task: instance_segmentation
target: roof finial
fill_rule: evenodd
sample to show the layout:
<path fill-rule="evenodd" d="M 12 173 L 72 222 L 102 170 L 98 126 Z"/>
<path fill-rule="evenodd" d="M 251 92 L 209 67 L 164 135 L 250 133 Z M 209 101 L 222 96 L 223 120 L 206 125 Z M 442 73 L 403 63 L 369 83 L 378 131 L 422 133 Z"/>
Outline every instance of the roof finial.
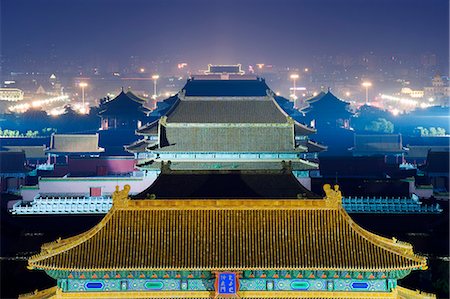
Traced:
<path fill-rule="evenodd" d="M 334 185 L 333 189 L 330 184 L 326 184 L 322 187 L 325 193 L 325 198 L 323 198 L 327 201 L 327 205 L 333 207 L 337 207 L 341 205 L 342 203 L 342 194 L 340 190 L 339 189 L 339 185 Z"/>
<path fill-rule="evenodd" d="M 331 89 L 328 85 L 327 91 L 328 90 L 329 93 L 331 91 Z"/>
<path fill-rule="evenodd" d="M 121 92 L 125 92 L 124 91 L 123 85 L 121 88 Z"/>

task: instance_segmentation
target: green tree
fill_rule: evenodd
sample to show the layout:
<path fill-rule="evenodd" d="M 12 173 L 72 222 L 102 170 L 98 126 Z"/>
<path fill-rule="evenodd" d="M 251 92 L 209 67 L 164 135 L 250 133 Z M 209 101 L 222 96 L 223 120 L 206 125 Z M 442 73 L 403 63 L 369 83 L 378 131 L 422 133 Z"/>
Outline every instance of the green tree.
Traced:
<path fill-rule="evenodd" d="M 377 132 L 384 133 L 393 133 L 394 131 L 394 127 L 393 123 L 383 118 L 379 118 L 377 119 L 378 120 L 372 121 L 367 125 L 366 125 L 364 129 L 367 131 Z"/>
<path fill-rule="evenodd" d="M 25 135 L 27 137 L 34 137 L 38 136 L 39 132 L 38 131 L 34 131 L 28 130 Z"/>

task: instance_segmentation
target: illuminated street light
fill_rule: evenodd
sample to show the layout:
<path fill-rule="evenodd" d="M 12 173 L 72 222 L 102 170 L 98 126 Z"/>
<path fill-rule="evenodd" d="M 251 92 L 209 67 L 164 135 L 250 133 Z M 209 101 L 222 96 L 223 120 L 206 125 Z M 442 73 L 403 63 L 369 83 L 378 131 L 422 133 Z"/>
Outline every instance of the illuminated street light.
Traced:
<path fill-rule="evenodd" d="M 154 83 L 154 91 L 153 98 L 156 99 L 157 95 L 157 80 L 159 79 L 159 75 L 157 74 L 153 75 L 152 74 L 152 79 Z"/>
<path fill-rule="evenodd" d="M 82 102 L 84 108 L 85 105 L 85 87 L 86 87 L 89 85 L 85 82 L 80 82 L 79 84 L 79 88 L 80 86 L 82 90 Z"/>
<path fill-rule="evenodd" d="M 368 90 L 370 86 L 371 88 L 372 84 L 372 83 L 368 81 L 366 81 L 362 83 L 362 86 L 365 87 L 366 91 L 366 104 L 368 104 Z"/>
<path fill-rule="evenodd" d="M 140 68 L 140 73 L 144 73 L 145 72 L 145 68 Z"/>
<path fill-rule="evenodd" d="M 292 97 L 295 101 L 296 97 L 297 99 L 296 94 L 296 81 L 299 77 L 299 75 L 297 74 L 291 74 L 289 78 L 293 80 L 293 92 Z"/>
<path fill-rule="evenodd" d="M 345 94 L 348 98 L 351 94 L 348 90 Z"/>

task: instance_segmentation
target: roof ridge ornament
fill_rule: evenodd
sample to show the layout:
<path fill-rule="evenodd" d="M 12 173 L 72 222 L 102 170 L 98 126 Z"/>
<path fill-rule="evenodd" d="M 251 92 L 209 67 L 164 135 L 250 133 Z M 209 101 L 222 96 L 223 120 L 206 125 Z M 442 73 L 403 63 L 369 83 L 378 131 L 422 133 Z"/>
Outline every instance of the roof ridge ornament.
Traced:
<path fill-rule="evenodd" d="M 120 190 L 118 185 L 116 185 L 116 190 L 112 193 L 113 206 L 118 207 L 122 207 L 127 206 L 129 199 L 129 193 L 131 188 L 130 185 L 126 184 L 122 190 Z"/>
<path fill-rule="evenodd" d="M 340 190 L 339 189 L 339 185 L 334 185 L 334 189 L 332 189 L 330 184 L 325 184 L 323 187 L 324 192 L 325 190 L 325 195 L 324 200 L 326 201 L 326 205 L 330 207 L 337 208 L 341 206 L 342 206 L 342 194 Z"/>

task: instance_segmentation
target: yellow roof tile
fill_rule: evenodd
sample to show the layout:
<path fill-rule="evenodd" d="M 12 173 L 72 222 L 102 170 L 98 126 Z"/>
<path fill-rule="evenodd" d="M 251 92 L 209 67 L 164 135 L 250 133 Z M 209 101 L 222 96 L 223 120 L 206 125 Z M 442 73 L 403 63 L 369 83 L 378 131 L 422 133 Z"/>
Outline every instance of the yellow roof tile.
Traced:
<path fill-rule="evenodd" d="M 29 260 L 29 267 L 38 269 L 99 271 L 118 270 L 234 270 L 316 270 L 387 271 L 426 268 L 426 259 L 413 253 L 411 245 L 375 235 L 361 228 L 352 220 L 329 190 L 330 197 L 323 200 L 126 200 L 128 190 L 116 192 L 113 207 L 101 222 L 89 231 L 78 236 L 44 245 L 42 252 Z"/>

